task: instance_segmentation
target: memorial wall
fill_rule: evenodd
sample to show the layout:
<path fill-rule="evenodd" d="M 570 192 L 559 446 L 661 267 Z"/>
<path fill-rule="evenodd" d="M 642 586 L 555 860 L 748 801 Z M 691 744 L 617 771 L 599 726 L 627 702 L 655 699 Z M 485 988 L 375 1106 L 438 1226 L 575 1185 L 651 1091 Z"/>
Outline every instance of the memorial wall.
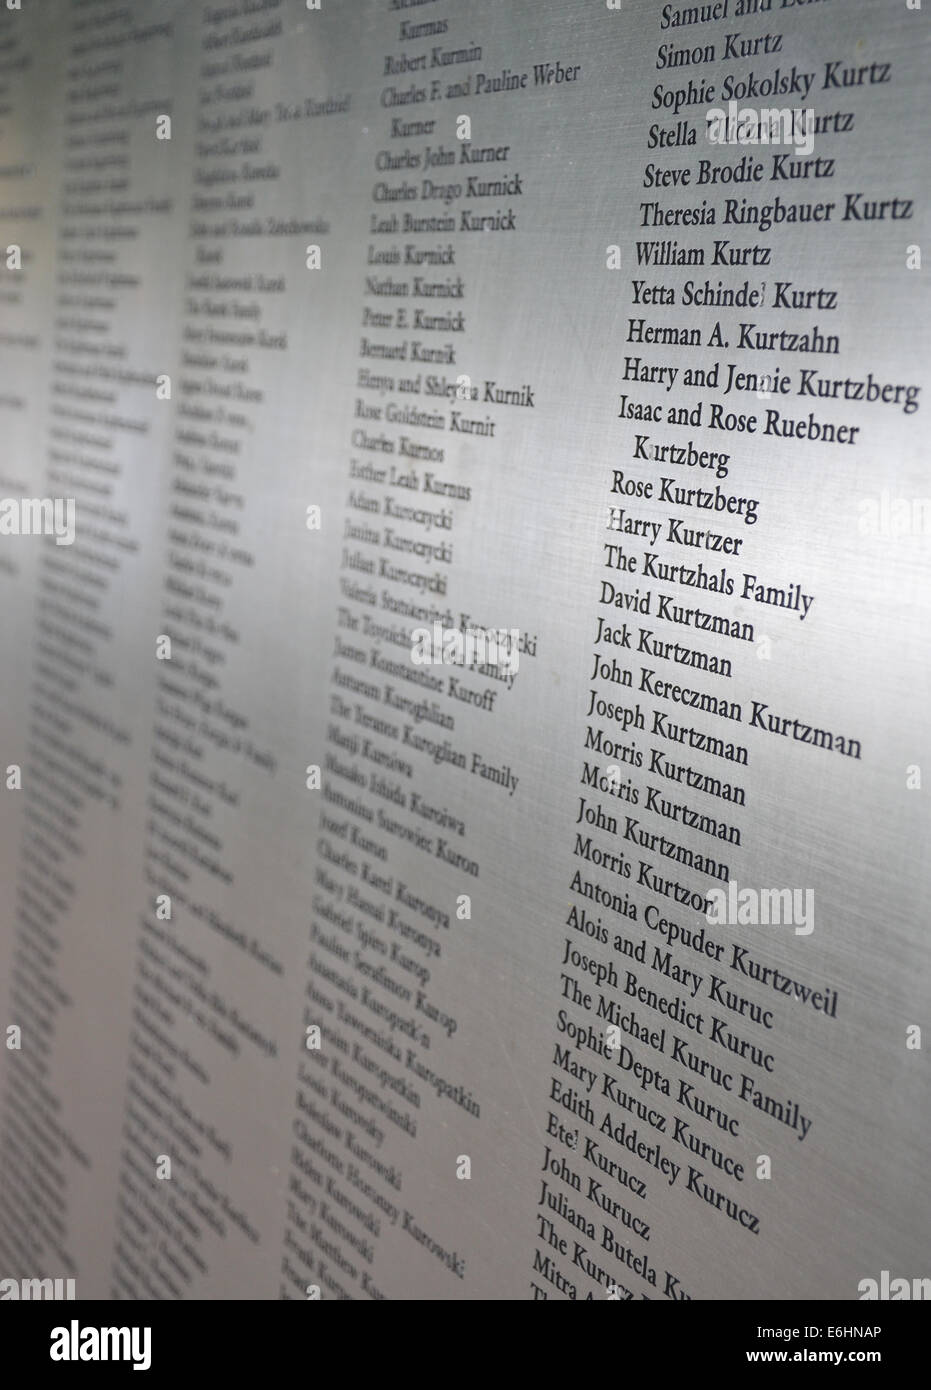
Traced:
<path fill-rule="evenodd" d="M 928 295 L 928 10 L 906 0 L 622 0 L 5 0 L 0 33 L 0 1295 L 17 1299 L 30 1279 L 62 1280 L 57 1296 L 109 1300 L 867 1300 L 929 1297 L 929 648 Z"/>

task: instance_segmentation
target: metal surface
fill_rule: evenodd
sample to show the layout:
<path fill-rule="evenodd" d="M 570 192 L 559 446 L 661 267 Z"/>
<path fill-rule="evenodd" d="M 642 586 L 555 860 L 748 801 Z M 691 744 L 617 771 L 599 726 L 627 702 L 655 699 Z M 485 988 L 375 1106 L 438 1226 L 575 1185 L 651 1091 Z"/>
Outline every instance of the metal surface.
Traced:
<path fill-rule="evenodd" d="M 153 1 L 2 12 L 1 242 L 24 247 L 23 271 L 2 274 L 3 497 L 75 497 L 76 541 L 2 536 L 2 764 L 22 766 L 22 789 L 0 793 L 3 1009 L 22 1046 L 5 1052 L 0 1277 L 76 1277 L 79 1296 L 253 1298 L 511 1299 L 581 1297 L 857 1299 L 863 1279 L 928 1276 L 927 1063 L 912 1028 L 926 1023 L 928 642 L 926 408 L 927 332 L 925 272 L 914 268 L 929 174 L 921 122 L 928 43 L 921 13 L 869 3 L 799 5 L 675 26 L 684 6 L 511 3 L 211 6 Z M 709 143 L 705 115 L 753 77 L 737 105 L 814 110 L 813 149 Z M 412 662 L 410 629 L 434 625 L 520 631 L 519 660 L 480 671 Z M 789 889 L 802 915 L 785 924 L 711 923 L 694 904 L 730 880 L 741 890 Z M 772 228 L 728 219 L 728 206 L 778 208 Z M 785 421 L 813 416 L 822 437 L 784 437 Z M 776 73 L 797 80 L 789 94 L 758 86 Z M 760 162 L 760 180 L 711 179 Z M 804 224 L 784 215 L 799 204 L 822 207 Z"/>

